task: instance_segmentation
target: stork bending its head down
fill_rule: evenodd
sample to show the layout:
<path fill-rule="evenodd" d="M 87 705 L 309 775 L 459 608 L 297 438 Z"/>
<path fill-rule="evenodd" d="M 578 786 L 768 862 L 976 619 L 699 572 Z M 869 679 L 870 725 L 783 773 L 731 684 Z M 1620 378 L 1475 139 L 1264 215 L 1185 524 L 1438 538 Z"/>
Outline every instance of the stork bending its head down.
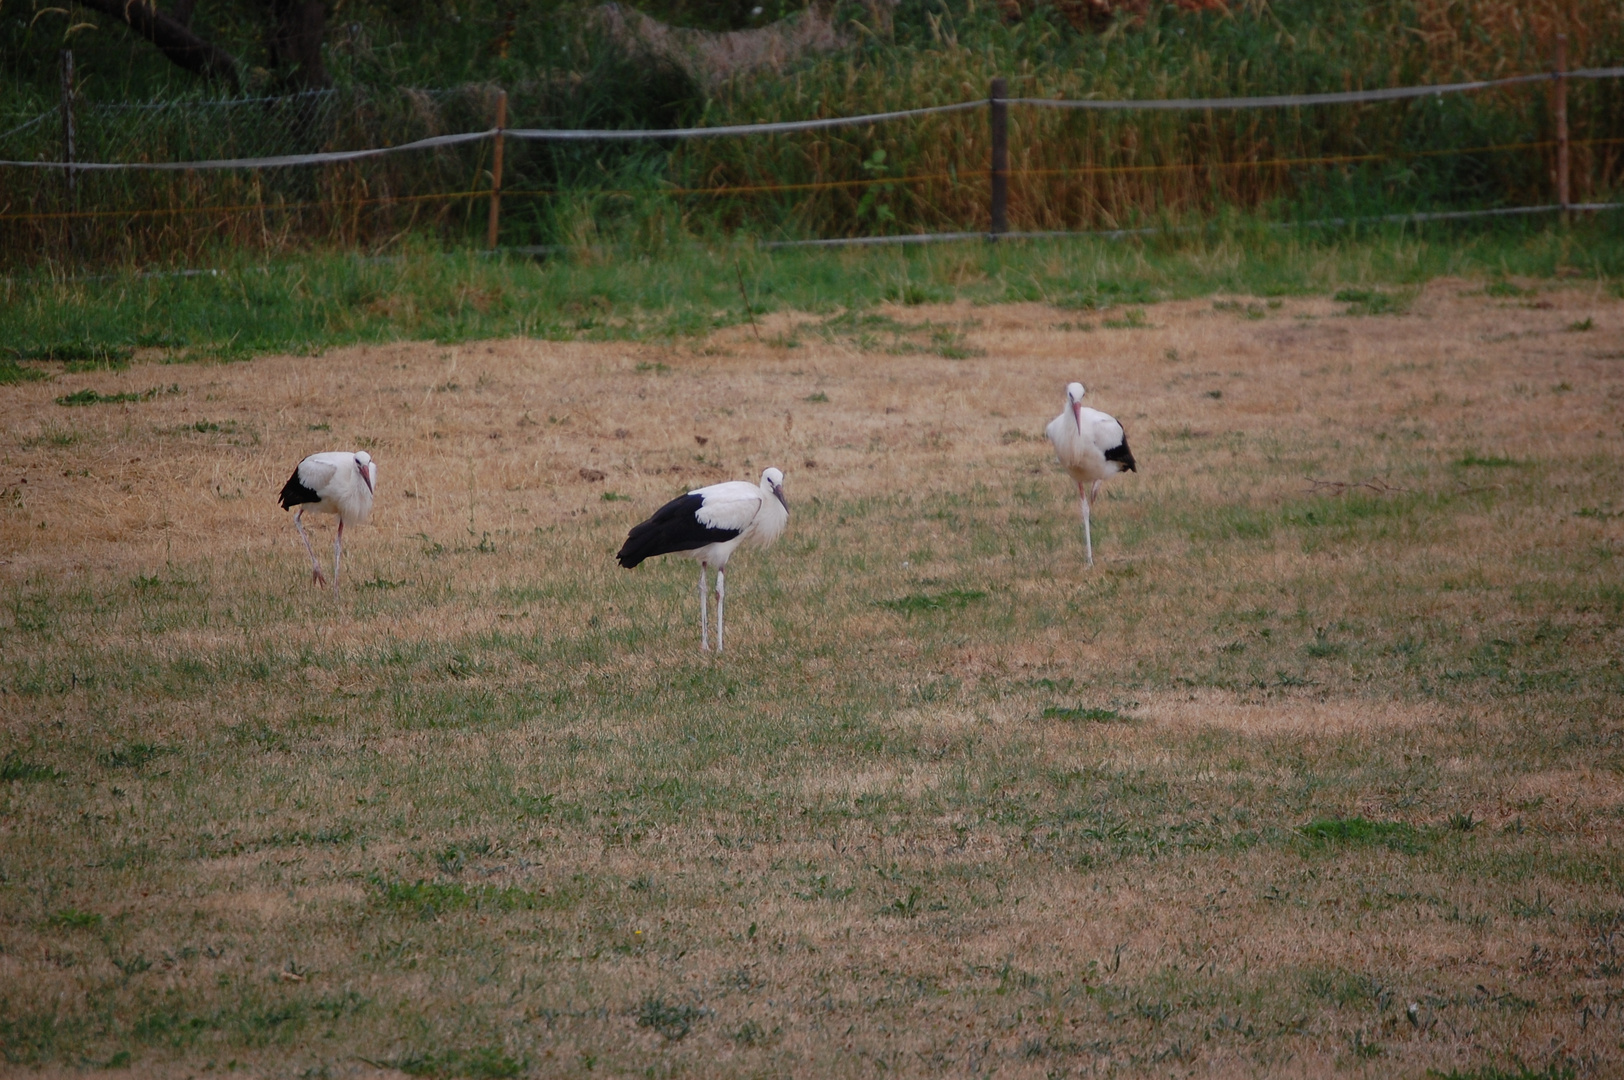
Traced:
<path fill-rule="evenodd" d="M 646 520 L 632 528 L 616 559 L 622 566 L 629 569 L 654 556 L 670 553 L 692 558 L 699 563 L 699 591 L 701 603 L 701 648 L 708 651 L 707 566 L 716 569 L 715 590 L 717 601 L 717 652 L 722 652 L 724 627 L 725 567 L 733 552 L 746 541 L 765 548 L 780 536 L 788 523 L 788 509 L 782 487 L 783 473 L 776 468 L 766 468 L 758 485 L 738 480 L 695 489 L 665 504 Z"/>
<path fill-rule="evenodd" d="M 280 493 L 280 505 L 284 510 L 297 508 L 294 521 L 312 562 L 314 582 L 318 585 L 326 584 L 321 567 L 302 525 L 302 514 L 307 510 L 336 514 L 339 520 L 334 549 L 333 587 L 337 589 L 345 524 L 362 524 L 369 515 L 373 504 L 377 467 L 366 451 L 355 452 L 326 452 L 310 455 L 300 462 Z"/>
<path fill-rule="evenodd" d="M 1057 459 L 1076 482 L 1080 499 L 1087 564 L 1093 564 L 1090 525 L 1090 506 L 1097 499 L 1103 479 L 1124 471 L 1136 471 L 1136 463 L 1127 443 L 1123 427 L 1116 419 L 1105 413 L 1082 405 L 1085 389 L 1081 383 L 1073 382 L 1066 387 L 1067 408 L 1046 426 L 1046 434 L 1054 447 Z"/>

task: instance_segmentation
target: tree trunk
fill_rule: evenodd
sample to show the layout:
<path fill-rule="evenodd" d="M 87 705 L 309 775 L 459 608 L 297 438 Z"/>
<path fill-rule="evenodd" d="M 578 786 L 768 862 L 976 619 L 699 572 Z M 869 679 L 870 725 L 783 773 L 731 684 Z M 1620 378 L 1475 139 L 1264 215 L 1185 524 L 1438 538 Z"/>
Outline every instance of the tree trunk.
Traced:
<path fill-rule="evenodd" d="M 148 0 L 80 0 L 81 5 L 124 24 L 135 33 L 151 42 L 174 63 L 234 92 L 239 89 L 236 61 L 232 56 L 212 43 L 201 38 L 180 21 L 159 10 Z"/>
<path fill-rule="evenodd" d="M 302 90 L 326 87 L 331 83 L 322 55 L 326 10 L 325 0 L 270 0 L 272 25 L 267 43 L 271 67 L 279 73 L 280 81 L 288 88 Z"/>

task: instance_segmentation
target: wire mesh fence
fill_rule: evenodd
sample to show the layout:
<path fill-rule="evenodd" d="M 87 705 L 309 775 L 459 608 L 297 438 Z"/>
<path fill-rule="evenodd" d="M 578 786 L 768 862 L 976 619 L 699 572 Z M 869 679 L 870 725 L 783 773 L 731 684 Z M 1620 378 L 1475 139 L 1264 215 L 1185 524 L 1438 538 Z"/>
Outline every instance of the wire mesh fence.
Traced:
<path fill-rule="evenodd" d="M 358 165 L 294 166 L 203 172 L 88 171 L 84 169 L 0 170 L 0 251 L 25 262 L 33 253 L 72 252 L 81 259 L 186 257 L 203 245 L 224 243 L 273 248 L 312 242 L 365 243 L 383 232 L 420 226 L 454 230 L 477 189 L 489 146 L 454 147 Z M 290 156 L 330 150 L 386 146 L 443 133 L 488 127 L 489 89 L 479 85 L 443 90 L 357 91 L 325 90 L 280 97 L 233 99 L 193 98 L 145 102 L 73 103 L 73 159 L 79 162 L 137 163 Z M 60 106 L 0 130 L 0 159 L 62 162 L 66 140 Z"/>
<path fill-rule="evenodd" d="M 413 231 L 464 241 L 483 237 L 490 189 L 497 86 L 472 84 L 444 89 L 338 89 L 267 98 L 177 98 L 143 102 L 74 101 L 28 114 L 0 114 L 0 162 L 62 163 L 60 168 L 0 167 L 0 254 L 14 266 L 55 257 L 86 261 L 185 261 L 219 245 L 271 250 L 315 244 L 374 246 Z M 1423 87 L 1373 92 L 1399 100 L 1274 102 L 1261 112 L 1200 101 L 1114 103 L 1015 99 L 1009 115 L 1008 214 L 1016 231 L 1125 229 L 1238 207 L 1276 218 L 1324 219 L 1401 210 L 1444 212 L 1550 203 L 1557 150 L 1545 97 L 1549 76 L 1536 76 L 1445 96 Z M 884 123 L 761 132 L 721 139 L 713 128 L 677 143 L 673 131 L 639 133 L 654 138 L 584 138 L 558 121 L 570 88 L 554 81 L 512 87 L 509 93 L 502 226 L 504 243 L 589 246 L 610 236 L 653 247 L 668 239 L 745 229 L 773 241 L 986 229 L 991 179 L 987 103 L 956 101 Z M 1573 201 L 1595 200 L 1624 180 L 1624 99 L 1616 76 L 1573 87 Z M 147 171 L 74 168 L 73 163 L 176 163 L 269 158 L 386 148 L 459 133 L 466 142 L 356 160 L 241 168 Z"/>

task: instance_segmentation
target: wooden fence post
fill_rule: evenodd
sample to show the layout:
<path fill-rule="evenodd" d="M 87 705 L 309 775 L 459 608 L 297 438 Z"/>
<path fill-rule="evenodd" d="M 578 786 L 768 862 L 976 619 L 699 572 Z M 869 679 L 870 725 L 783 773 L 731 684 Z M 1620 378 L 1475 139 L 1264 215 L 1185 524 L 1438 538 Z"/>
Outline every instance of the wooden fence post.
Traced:
<path fill-rule="evenodd" d="M 1556 195 L 1564 224 L 1569 221 L 1570 188 L 1569 153 L 1569 136 L 1567 110 L 1567 35 L 1558 33 L 1556 37 L 1555 60 L 1554 116 L 1556 132 Z"/>
<path fill-rule="evenodd" d="M 1007 232 L 1008 168 L 1008 113 L 1006 80 L 1000 76 L 991 81 L 989 103 L 991 139 L 991 214 L 990 235 L 994 238 Z"/>
<path fill-rule="evenodd" d="M 70 215 L 77 210 L 76 174 L 72 164 L 76 161 L 74 101 L 74 60 L 71 48 L 60 51 L 60 106 L 63 128 L 63 158 L 68 210 Z M 76 240 L 73 216 L 65 218 L 67 246 L 70 254 L 76 252 Z"/>
<path fill-rule="evenodd" d="M 504 131 L 507 121 L 507 94 L 505 90 L 499 90 L 497 95 L 494 146 L 487 238 L 487 247 L 492 250 L 496 250 L 498 239 L 504 148 Z"/>

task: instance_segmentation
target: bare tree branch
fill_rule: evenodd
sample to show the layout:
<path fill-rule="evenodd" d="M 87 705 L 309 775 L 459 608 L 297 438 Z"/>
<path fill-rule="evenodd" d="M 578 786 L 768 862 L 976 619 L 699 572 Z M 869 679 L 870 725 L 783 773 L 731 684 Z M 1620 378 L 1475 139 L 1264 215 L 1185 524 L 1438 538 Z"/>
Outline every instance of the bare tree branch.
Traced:
<path fill-rule="evenodd" d="M 235 59 L 221 48 L 201 38 L 184 23 L 158 9 L 146 0 L 79 0 L 81 5 L 126 25 L 135 33 L 151 42 L 175 64 L 235 91 L 240 87 Z"/>

